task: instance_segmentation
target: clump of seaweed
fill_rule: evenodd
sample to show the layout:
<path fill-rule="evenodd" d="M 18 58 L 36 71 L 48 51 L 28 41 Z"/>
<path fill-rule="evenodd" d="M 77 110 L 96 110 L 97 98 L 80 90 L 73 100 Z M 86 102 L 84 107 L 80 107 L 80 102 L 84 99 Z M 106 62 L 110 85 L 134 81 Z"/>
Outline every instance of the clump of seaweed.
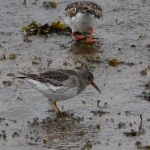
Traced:
<path fill-rule="evenodd" d="M 0 139 L 6 140 L 7 139 L 7 135 L 4 129 L 1 134 L 0 132 Z"/>
<path fill-rule="evenodd" d="M 150 145 L 146 145 L 148 146 L 143 146 L 143 149 L 146 150 L 150 150 Z"/>
<path fill-rule="evenodd" d="M 12 82 L 10 81 L 3 81 L 3 85 L 6 87 L 11 86 Z"/>
<path fill-rule="evenodd" d="M 126 65 L 131 67 L 135 65 L 136 64 L 132 62 L 128 62 L 122 61 L 116 58 L 110 58 L 112 59 L 108 59 L 108 64 L 111 66 L 115 67 L 119 65 Z"/>
<path fill-rule="evenodd" d="M 147 76 L 148 73 L 148 69 L 146 68 L 142 70 L 141 69 L 140 74 L 143 76 Z"/>
<path fill-rule="evenodd" d="M 64 30 L 65 29 L 65 25 L 64 24 L 59 22 L 58 20 L 57 22 L 53 22 L 50 26 L 50 29 L 53 30 Z"/>
<path fill-rule="evenodd" d="M 81 150 L 92 149 L 92 142 L 88 140 L 88 142 L 87 140 L 85 144 L 81 149 Z"/>
<path fill-rule="evenodd" d="M 57 3 L 54 1 L 44 1 L 43 3 L 43 7 L 45 7 L 47 9 L 52 9 L 52 8 L 56 9 L 57 7 Z"/>
<path fill-rule="evenodd" d="M 36 35 L 38 32 L 38 27 L 37 22 L 33 20 L 29 25 L 25 26 L 22 27 L 21 31 L 26 33 L 26 35 Z"/>
<path fill-rule="evenodd" d="M 150 81 L 147 81 L 149 82 L 145 84 L 145 88 L 146 90 L 150 90 Z"/>
<path fill-rule="evenodd" d="M 138 140 L 135 144 L 137 147 L 137 149 L 148 150 L 150 150 L 150 145 L 143 146 L 143 144 L 139 141 Z"/>
<path fill-rule="evenodd" d="M 121 64 L 125 64 L 125 62 L 123 61 L 121 61 L 116 58 L 111 58 L 113 59 L 109 59 L 108 62 L 109 65 L 114 67 L 120 65 Z"/>
<path fill-rule="evenodd" d="M 12 53 L 9 55 L 9 59 L 14 60 L 18 57 L 17 56 L 16 53 Z"/>
<path fill-rule="evenodd" d="M 123 132 L 124 135 L 128 137 L 136 137 L 141 135 L 145 133 L 145 130 L 143 128 L 143 114 L 141 114 L 139 115 L 140 119 L 139 130 L 135 131 L 137 130 L 131 129 L 131 131 L 127 132 Z"/>
<path fill-rule="evenodd" d="M 133 130 L 132 130 L 128 132 L 124 132 L 124 135 L 128 137 L 135 137 L 141 135 L 141 132 Z"/>
<path fill-rule="evenodd" d="M 99 116 L 100 117 L 106 114 L 109 114 L 109 112 L 101 111 L 97 110 L 99 111 L 91 111 L 91 113 L 95 116 Z"/>
<path fill-rule="evenodd" d="M 141 95 L 145 100 L 150 102 L 150 92 L 143 91 Z"/>
<path fill-rule="evenodd" d="M 146 76 L 147 76 L 149 71 L 150 71 L 150 65 L 148 66 L 142 70 L 140 72 L 141 75 Z"/>
<path fill-rule="evenodd" d="M 55 33 L 59 34 L 70 35 L 71 31 L 71 29 L 67 26 L 59 21 L 52 22 L 50 25 L 47 23 L 46 23 L 42 25 L 38 24 L 37 22 L 33 20 L 29 25 L 25 26 L 22 27 L 21 31 L 25 33 L 25 35 L 29 36 L 36 35 L 41 35 L 48 36 L 48 34 Z"/>

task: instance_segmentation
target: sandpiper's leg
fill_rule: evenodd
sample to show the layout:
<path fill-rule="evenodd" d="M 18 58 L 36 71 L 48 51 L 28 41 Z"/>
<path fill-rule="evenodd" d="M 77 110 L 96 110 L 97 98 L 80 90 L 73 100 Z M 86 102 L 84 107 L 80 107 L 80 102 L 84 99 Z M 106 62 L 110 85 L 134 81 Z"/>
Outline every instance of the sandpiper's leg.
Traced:
<path fill-rule="evenodd" d="M 89 36 L 86 41 L 88 43 L 95 43 L 97 41 L 94 39 L 93 38 L 94 29 L 91 27 L 89 27 L 88 32 L 89 32 Z"/>
<path fill-rule="evenodd" d="M 62 112 L 62 110 L 58 105 L 57 101 L 53 101 L 51 102 L 53 109 L 57 112 Z"/>
<path fill-rule="evenodd" d="M 75 32 L 72 33 L 72 38 L 77 41 L 82 40 L 86 38 L 87 37 L 83 35 L 79 35 Z"/>
<path fill-rule="evenodd" d="M 62 110 L 59 106 L 57 101 L 54 101 L 54 105 L 56 106 L 58 112 L 62 112 Z"/>

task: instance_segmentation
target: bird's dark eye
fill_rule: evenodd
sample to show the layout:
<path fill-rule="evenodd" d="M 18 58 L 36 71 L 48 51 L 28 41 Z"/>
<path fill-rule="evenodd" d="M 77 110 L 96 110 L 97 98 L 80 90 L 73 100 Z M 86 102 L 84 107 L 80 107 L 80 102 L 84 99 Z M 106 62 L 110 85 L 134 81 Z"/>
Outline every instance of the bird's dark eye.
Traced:
<path fill-rule="evenodd" d="M 88 76 L 88 80 L 92 80 L 91 76 Z"/>

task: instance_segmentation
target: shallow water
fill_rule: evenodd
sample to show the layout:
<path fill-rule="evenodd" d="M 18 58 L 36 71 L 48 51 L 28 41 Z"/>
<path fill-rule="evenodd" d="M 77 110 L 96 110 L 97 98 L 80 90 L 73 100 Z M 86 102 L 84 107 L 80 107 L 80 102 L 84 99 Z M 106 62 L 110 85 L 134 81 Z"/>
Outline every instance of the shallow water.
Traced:
<path fill-rule="evenodd" d="M 113 2 L 110 0 L 97 0 L 97 3 L 101 4 L 104 12 L 103 17 L 100 21 L 94 37 L 98 37 L 98 42 L 92 46 L 81 43 L 79 44 L 74 43 L 69 36 L 52 34 L 47 38 L 36 36 L 31 38 L 32 42 L 24 42 L 23 34 L 20 32 L 22 26 L 29 24 L 33 19 L 40 23 L 52 22 L 56 20 L 63 20 L 64 7 L 68 4 L 63 2 L 59 4 L 57 9 L 46 9 L 42 7 L 42 0 L 35 0 L 27 1 L 27 6 L 23 5 L 23 1 L 15 0 L 14 1 L 8 0 L 4 1 L 0 0 L 0 58 L 6 55 L 6 59 L 0 59 L 0 135 L 0 141 L 1 149 L 6 150 L 23 150 L 30 149 L 34 150 L 59 149 L 91 149 L 95 150 L 104 149 L 128 149 L 132 150 L 137 149 L 136 142 L 140 141 L 143 146 L 150 145 L 150 126 L 149 117 L 150 111 L 148 102 L 137 96 L 141 94 L 144 89 L 144 85 L 148 82 L 150 75 L 150 70 L 147 76 L 141 76 L 140 71 L 146 68 L 150 65 L 150 49 L 148 45 L 150 44 L 150 0 L 114 0 Z M 27 82 L 16 79 L 12 76 L 8 76 L 8 73 L 14 73 L 17 77 L 18 71 L 33 72 L 42 72 L 54 67 L 61 68 L 69 68 L 73 69 L 82 66 L 86 66 L 92 70 L 95 76 L 96 83 L 98 84 L 102 92 L 101 96 L 93 89 L 89 86 L 82 94 L 72 99 L 60 103 L 66 110 L 75 115 L 71 117 L 60 117 L 49 111 L 50 107 L 46 98 L 32 88 Z M 138 131 L 141 124 L 140 115 L 141 113 L 143 118 L 142 124 L 142 128 L 146 132 L 136 137 L 127 137 L 122 133 L 133 129 Z M 116 58 L 127 63 L 112 67 L 108 64 L 109 58 Z M 11 53 L 16 53 L 16 60 L 8 59 Z M 4 86 L 2 81 L 11 81 L 11 86 Z M 101 100 L 99 106 L 97 108 L 97 100 Z M 35 59 L 38 64 L 31 64 Z M 120 127 L 119 123 L 125 123 L 125 125 Z M 49 120 L 47 117 L 54 119 L 54 121 Z M 126 65 L 132 63 L 135 65 Z"/>

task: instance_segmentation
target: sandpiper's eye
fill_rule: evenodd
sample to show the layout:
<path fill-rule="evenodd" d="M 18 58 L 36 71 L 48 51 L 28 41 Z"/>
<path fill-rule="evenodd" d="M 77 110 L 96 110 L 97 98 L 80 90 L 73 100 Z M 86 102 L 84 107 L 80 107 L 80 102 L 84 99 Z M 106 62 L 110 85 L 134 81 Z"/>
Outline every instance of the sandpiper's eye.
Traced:
<path fill-rule="evenodd" d="M 88 76 L 88 80 L 92 80 L 91 76 Z"/>

